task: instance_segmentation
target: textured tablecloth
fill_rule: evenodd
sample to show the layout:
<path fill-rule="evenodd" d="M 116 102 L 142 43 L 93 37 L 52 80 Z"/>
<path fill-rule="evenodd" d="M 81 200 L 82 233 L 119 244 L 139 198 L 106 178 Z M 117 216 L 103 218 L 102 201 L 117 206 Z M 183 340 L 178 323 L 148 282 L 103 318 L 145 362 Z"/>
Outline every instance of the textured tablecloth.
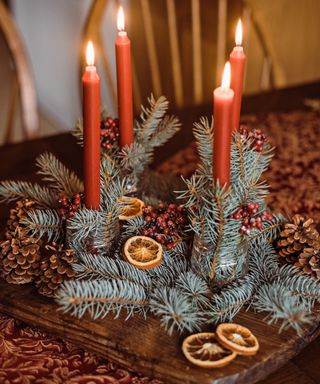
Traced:
<path fill-rule="evenodd" d="M 0 314 L 0 383 L 7 384 L 15 383 L 20 384 L 41 384 L 58 383 L 71 384 L 118 383 L 122 384 L 129 383 L 151 383 L 155 384 L 160 382 L 156 380 L 151 380 L 140 375 L 132 373 L 82 350 L 69 343 L 46 334 L 6 316 Z M 320 112 L 295 111 L 290 113 L 272 114 L 261 116 L 248 116 L 244 118 L 245 122 L 257 128 L 261 128 L 269 135 L 271 143 L 278 147 L 270 171 L 266 174 L 266 178 L 271 184 L 271 194 L 269 200 L 269 204 L 274 211 L 282 211 L 288 214 L 300 212 L 320 220 Z M 195 145 L 193 144 L 178 153 L 159 167 L 160 172 L 170 172 L 187 175 L 193 171 L 197 158 Z"/>

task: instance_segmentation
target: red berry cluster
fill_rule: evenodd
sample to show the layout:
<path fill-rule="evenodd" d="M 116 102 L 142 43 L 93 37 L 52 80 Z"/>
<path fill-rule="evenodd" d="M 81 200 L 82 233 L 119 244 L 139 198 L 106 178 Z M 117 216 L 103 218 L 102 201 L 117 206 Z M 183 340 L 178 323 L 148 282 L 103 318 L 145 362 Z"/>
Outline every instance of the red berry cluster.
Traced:
<path fill-rule="evenodd" d="M 266 211 L 264 211 L 259 215 L 257 215 L 259 208 L 259 204 L 257 203 L 251 202 L 246 205 L 238 209 L 232 216 L 232 218 L 238 220 L 242 220 L 242 225 L 240 229 L 241 234 L 249 235 L 251 231 L 255 228 L 261 230 L 263 226 L 263 222 L 272 220 L 273 216 Z"/>
<path fill-rule="evenodd" d="M 58 208 L 58 212 L 61 218 L 65 219 L 69 219 L 73 217 L 80 207 L 82 199 L 83 199 L 83 194 L 81 193 L 77 193 L 71 198 L 65 197 L 67 196 L 62 196 L 58 201 L 59 206 Z"/>
<path fill-rule="evenodd" d="M 250 129 L 248 126 L 244 125 L 240 125 L 239 129 L 239 133 L 246 138 L 249 138 L 251 143 L 251 148 L 258 152 L 262 152 L 263 146 L 263 145 L 266 141 L 267 140 L 265 134 L 264 135 L 260 129 Z"/>
<path fill-rule="evenodd" d="M 117 146 L 119 137 L 119 121 L 118 119 L 114 119 L 110 117 L 105 118 L 107 119 L 102 120 L 100 124 L 100 128 L 101 146 L 107 150 L 110 151 L 115 147 L 113 146 Z"/>
<path fill-rule="evenodd" d="M 143 209 L 144 218 L 146 225 L 143 235 L 152 238 L 161 244 L 164 245 L 167 250 L 173 249 L 177 244 L 177 239 L 181 237 L 181 233 L 187 223 L 187 213 L 185 207 L 182 205 L 170 204 L 167 206 L 161 203 L 158 207 L 146 206 Z"/>

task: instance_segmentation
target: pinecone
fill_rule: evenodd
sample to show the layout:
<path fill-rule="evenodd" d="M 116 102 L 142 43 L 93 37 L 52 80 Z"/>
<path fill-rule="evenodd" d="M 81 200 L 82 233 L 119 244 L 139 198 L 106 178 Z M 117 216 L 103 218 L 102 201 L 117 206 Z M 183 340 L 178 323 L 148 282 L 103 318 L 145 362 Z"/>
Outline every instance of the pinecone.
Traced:
<path fill-rule="evenodd" d="M 25 236 L 24 230 L 20 231 L 20 227 L 17 227 L 15 237 L 0 242 L 0 276 L 5 279 L 8 283 L 23 284 L 31 282 L 38 275 L 39 271 L 41 255 L 40 252 L 40 245 L 38 240 L 30 237 Z"/>
<path fill-rule="evenodd" d="M 301 215 L 297 214 L 293 216 L 292 223 L 285 223 L 284 228 L 280 233 L 280 238 L 277 242 L 278 252 L 279 256 L 284 257 L 290 262 L 295 262 L 300 254 L 302 253 L 305 248 L 311 248 L 316 251 L 320 251 L 320 237 L 318 232 L 312 219 L 305 220 Z"/>
<path fill-rule="evenodd" d="M 75 272 L 72 268 L 72 264 L 76 261 L 76 257 L 71 249 L 64 249 L 63 244 L 57 244 L 53 242 L 49 245 L 45 246 L 47 253 L 41 262 L 39 276 L 35 282 L 38 292 L 45 296 L 54 297 L 57 291 L 61 285 L 64 281 L 70 279 L 75 276 Z"/>
<path fill-rule="evenodd" d="M 27 199 L 23 199 L 25 200 L 20 200 L 16 202 L 16 207 L 10 210 L 10 213 L 6 229 L 5 236 L 8 240 L 14 238 L 18 227 L 19 227 L 20 235 L 22 234 L 22 229 L 25 235 L 26 235 L 28 231 L 28 230 L 24 224 L 22 224 L 22 219 L 23 219 L 27 216 L 27 212 L 34 204 L 34 202 Z"/>
<path fill-rule="evenodd" d="M 305 273 L 310 275 L 316 279 L 320 279 L 320 252 L 312 248 L 305 248 L 303 252 L 299 255 L 297 262 L 294 265 Z"/>
<path fill-rule="evenodd" d="M 291 223 L 286 223 L 283 229 L 280 233 L 280 238 L 276 243 L 278 250 L 278 255 L 284 258 L 288 262 L 292 263 L 306 273 L 311 275 L 316 278 L 320 278 L 320 236 L 312 219 L 310 218 L 306 220 L 302 216 L 297 214 L 293 218 Z"/>

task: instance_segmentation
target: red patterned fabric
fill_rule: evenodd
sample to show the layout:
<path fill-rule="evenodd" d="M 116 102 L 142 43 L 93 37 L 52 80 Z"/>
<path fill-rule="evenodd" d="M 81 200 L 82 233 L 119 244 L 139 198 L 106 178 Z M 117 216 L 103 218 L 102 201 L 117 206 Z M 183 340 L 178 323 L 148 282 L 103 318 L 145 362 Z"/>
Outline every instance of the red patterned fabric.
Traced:
<path fill-rule="evenodd" d="M 0 315 L 0 384 L 7 384 L 89 384 L 156 384 L 161 382 L 156 380 L 152 380 L 133 374 L 90 353 L 84 351 L 67 342 L 48 335 L 11 318 L 4 315 Z"/>

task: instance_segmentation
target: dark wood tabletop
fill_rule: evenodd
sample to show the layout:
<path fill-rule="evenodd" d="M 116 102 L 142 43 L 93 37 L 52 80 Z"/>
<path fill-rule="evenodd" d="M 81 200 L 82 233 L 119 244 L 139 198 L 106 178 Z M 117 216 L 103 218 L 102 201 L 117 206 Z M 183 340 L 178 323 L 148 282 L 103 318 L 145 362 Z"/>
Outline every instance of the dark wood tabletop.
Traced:
<path fill-rule="evenodd" d="M 0 180 L 8 179 L 31 180 L 37 179 L 34 163 L 35 158 L 41 153 L 47 151 L 53 152 L 56 156 L 81 176 L 82 172 L 81 149 L 76 143 L 75 139 L 68 133 L 53 136 L 16 144 L 10 144 L 3 146 L 0 150 L 1 165 L 0 170 Z M 320 97 L 320 82 L 289 89 L 269 92 L 244 98 L 243 111 L 247 114 L 264 114 L 270 112 L 285 111 L 305 108 L 303 101 L 306 98 L 313 98 Z M 292 383 L 299 384 L 313 384 L 320 383 L 320 343 L 319 339 L 312 343 L 283 367 L 260 383 L 267 384 L 279 383 L 286 384 Z M 159 164 L 168 158 L 178 150 L 188 145 L 192 139 L 191 129 L 193 122 L 198 120 L 201 115 L 211 115 L 211 104 L 197 107 L 187 108 L 172 112 L 178 115 L 183 125 L 181 132 L 164 149 L 157 151 L 155 165 Z M 8 212 L 8 206 L 0 204 L 0 216 L 2 227 Z"/>

